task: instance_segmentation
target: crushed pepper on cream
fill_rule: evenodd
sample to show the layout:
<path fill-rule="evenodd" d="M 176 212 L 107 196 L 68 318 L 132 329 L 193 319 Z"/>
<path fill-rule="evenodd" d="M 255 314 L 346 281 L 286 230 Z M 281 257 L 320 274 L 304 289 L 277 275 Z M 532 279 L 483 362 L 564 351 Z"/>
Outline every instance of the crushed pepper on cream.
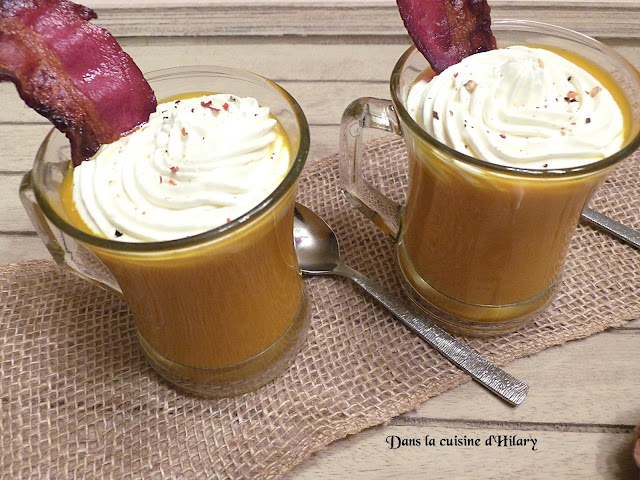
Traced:
<path fill-rule="evenodd" d="M 73 188 L 73 201 L 81 217 L 92 231 L 108 238 L 135 242 L 171 240 L 197 234 L 219 226 L 244 214 L 268 196 L 280 183 L 289 169 L 290 155 L 287 139 L 268 108 L 259 105 L 256 99 L 223 94 L 183 99 L 160 104 L 145 125 L 114 143 L 102 146 L 95 156 L 74 169 Z"/>
<path fill-rule="evenodd" d="M 411 87 L 407 101 L 409 113 L 424 130 L 441 142 L 462 153 L 496 164 L 515 167 L 542 169 L 557 169 L 577 167 L 603 159 L 619 150 L 624 142 L 624 121 L 622 112 L 612 95 L 587 71 L 559 55 L 548 50 L 523 46 L 513 46 L 472 55 L 431 79 L 423 78 Z"/>

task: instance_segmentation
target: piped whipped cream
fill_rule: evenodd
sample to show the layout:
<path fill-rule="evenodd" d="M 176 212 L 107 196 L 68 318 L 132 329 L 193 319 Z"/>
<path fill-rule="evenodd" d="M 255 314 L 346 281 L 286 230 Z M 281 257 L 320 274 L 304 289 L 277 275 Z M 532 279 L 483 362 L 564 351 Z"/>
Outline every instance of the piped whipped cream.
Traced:
<path fill-rule="evenodd" d="M 512 46 L 472 55 L 431 79 L 420 79 L 410 90 L 407 101 L 407 109 L 416 122 L 436 139 L 462 153 L 497 164 L 524 168 L 553 169 L 576 167 L 600 160 L 618 151 L 624 142 L 624 124 L 622 112 L 610 92 L 587 71 L 559 55 L 547 50 L 522 46 Z"/>
<path fill-rule="evenodd" d="M 135 242 L 172 240 L 204 232 L 237 218 L 258 204 L 278 186 L 289 170 L 290 154 L 286 135 L 279 131 L 276 120 L 270 114 L 269 108 L 259 105 L 256 99 L 223 94 L 177 100 L 160 104 L 144 126 L 116 142 L 102 147 L 95 156 L 74 169 L 73 200 L 81 217 L 92 231 L 108 238 Z"/>

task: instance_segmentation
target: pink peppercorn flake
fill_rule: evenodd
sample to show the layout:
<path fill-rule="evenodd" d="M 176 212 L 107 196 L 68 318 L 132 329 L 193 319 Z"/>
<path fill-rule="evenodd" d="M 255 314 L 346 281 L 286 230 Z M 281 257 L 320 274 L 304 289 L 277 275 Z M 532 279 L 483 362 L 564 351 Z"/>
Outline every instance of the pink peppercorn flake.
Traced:
<path fill-rule="evenodd" d="M 592 98 L 599 94 L 602 89 L 602 87 L 598 86 L 594 86 L 589 92 L 590 97 L 592 97 Z"/>
<path fill-rule="evenodd" d="M 470 80 L 464 84 L 465 89 L 470 93 L 474 93 L 472 92 L 477 88 L 477 84 L 474 80 Z"/>
<path fill-rule="evenodd" d="M 177 166 L 171 166 L 170 168 L 171 172 L 175 174 L 176 173 L 179 171 L 179 167 Z"/>
<path fill-rule="evenodd" d="M 201 102 L 201 106 L 210 110 L 216 113 L 220 111 L 221 110 L 212 106 L 212 101 L 210 100 L 206 102 Z"/>

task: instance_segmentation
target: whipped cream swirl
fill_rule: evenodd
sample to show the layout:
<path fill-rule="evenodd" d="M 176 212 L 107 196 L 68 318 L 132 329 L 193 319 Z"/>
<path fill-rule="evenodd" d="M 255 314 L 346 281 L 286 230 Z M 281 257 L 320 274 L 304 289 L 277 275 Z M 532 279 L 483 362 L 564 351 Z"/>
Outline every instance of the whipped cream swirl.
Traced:
<path fill-rule="evenodd" d="M 431 79 L 420 79 L 410 90 L 407 101 L 407 109 L 416 122 L 435 138 L 462 153 L 500 165 L 540 169 L 554 169 L 575 167 L 597 161 L 618 151 L 624 142 L 624 122 L 621 110 L 609 91 L 588 72 L 559 55 L 547 50 L 522 46 L 513 46 L 472 55 Z"/>
<path fill-rule="evenodd" d="M 108 238 L 124 241 L 163 241 L 194 235 L 219 226 L 245 213 L 269 195 L 280 183 L 289 169 L 290 155 L 286 136 L 279 128 L 268 108 L 259 105 L 257 99 L 221 94 L 173 101 L 159 105 L 147 124 L 116 142 L 102 147 L 93 158 L 74 169 L 73 199 L 81 217 L 92 231 Z"/>

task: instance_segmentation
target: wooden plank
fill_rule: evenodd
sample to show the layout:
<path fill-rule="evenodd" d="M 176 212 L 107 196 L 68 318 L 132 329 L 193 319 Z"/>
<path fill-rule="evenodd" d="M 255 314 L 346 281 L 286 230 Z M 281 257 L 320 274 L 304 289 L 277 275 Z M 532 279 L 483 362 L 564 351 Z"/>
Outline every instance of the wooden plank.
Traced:
<path fill-rule="evenodd" d="M 97 23 L 108 28 L 115 36 L 207 36 L 212 34 L 228 36 L 247 35 L 270 36 L 295 35 L 299 36 L 322 35 L 407 35 L 393 0 L 371 2 L 355 1 L 307 1 L 241 2 L 234 1 L 188 2 L 173 2 L 159 1 L 148 3 L 142 7 L 137 3 L 98 1 L 88 1 L 84 3 L 95 8 L 99 15 Z M 619 36 L 621 31 L 631 38 L 640 37 L 640 5 L 633 0 L 599 1 L 570 0 L 563 2 L 548 0 L 528 1 L 492 0 L 492 18 L 512 18 L 529 19 L 552 23 L 573 28 L 590 35 L 608 37 Z"/>
<path fill-rule="evenodd" d="M 180 65 L 222 65 L 249 70 L 265 76 L 277 82 L 288 81 L 388 81 L 393 67 L 400 56 L 411 44 L 408 37 L 393 39 L 381 36 L 374 38 L 350 37 L 340 38 L 274 38 L 238 37 L 229 38 L 213 36 L 201 37 L 122 38 L 122 47 L 136 60 L 143 72 Z M 292 52 L 297 52 L 293 60 Z"/>
<path fill-rule="evenodd" d="M 353 99 L 364 95 L 389 97 L 388 81 L 392 70 L 398 58 L 407 47 L 407 43 L 378 45 L 375 49 L 362 40 L 338 44 L 286 42 L 260 43 L 253 41 L 223 42 L 217 38 L 200 38 L 194 39 L 164 38 L 151 41 L 139 39 L 127 39 L 124 46 L 137 62 L 144 72 L 179 65 L 209 65 L 224 64 L 230 67 L 249 69 L 268 77 L 281 84 L 300 102 L 308 117 L 310 122 L 320 124 L 337 123 L 345 106 Z M 46 123 L 45 119 L 24 105 L 11 83 L 0 83 L 0 123 Z M 608 42 L 640 68 L 640 50 L 637 43 L 627 39 Z M 297 61 L 290 64 L 285 71 L 282 67 L 282 58 L 287 56 L 292 48 L 303 52 Z"/>
<path fill-rule="evenodd" d="M 282 478 L 289 480 L 339 480 L 348 479 L 397 478 L 475 479 L 524 478 L 540 479 L 571 478 L 592 479 L 634 478 L 638 475 L 631 456 L 632 437 L 631 429 L 623 428 L 609 433 L 591 430 L 557 431 L 551 426 L 547 428 L 525 428 L 515 425 L 493 424 L 479 427 L 474 425 L 444 425 L 437 423 L 427 427 L 401 426 L 376 427 L 332 444 L 316 453 Z M 496 437 L 505 435 L 530 440 L 526 446 L 496 446 Z M 390 449 L 387 441 L 391 436 L 407 440 L 419 438 L 421 445 Z M 479 446 L 447 446 L 446 442 L 465 438 L 480 440 Z M 435 441 L 436 445 L 425 445 L 425 436 Z M 535 451 L 531 446 L 532 439 L 536 440 Z M 485 443 L 491 439 L 491 446 Z"/>
<path fill-rule="evenodd" d="M 18 172 L 23 173 L 30 169 L 32 165 L 39 146 L 46 135 L 52 127 L 47 123 L 39 123 L 37 124 L 0 124 L 0 149 L 3 153 L 0 162 L 0 172 L 5 173 L 7 172 L 14 173 Z"/>
<path fill-rule="evenodd" d="M 17 263 L 30 260 L 39 259 L 51 259 L 50 255 L 43 243 L 36 235 L 6 235 L 0 234 L 0 264 Z"/>
<path fill-rule="evenodd" d="M 416 411 L 405 415 L 418 423 L 424 423 L 431 419 L 444 419 L 456 422 L 462 422 L 480 418 L 484 420 L 509 423 L 532 422 L 543 424 L 597 425 L 634 425 L 640 422 L 638 392 L 640 388 L 640 377 L 637 373 L 637 367 L 640 363 L 640 329 L 625 331 L 617 329 L 548 349 L 533 356 L 517 360 L 504 367 L 507 371 L 530 385 L 530 391 L 525 401 L 520 406 L 513 408 L 496 398 L 473 381 L 427 401 Z"/>
<path fill-rule="evenodd" d="M 339 124 L 343 111 L 351 101 L 362 96 L 374 96 L 389 98 L 389 88 L 386 82 L 373 83 L 329 81 L 325 82 L 281 81 L 280 85 L 288 91 L 300 104 L 310 124 L 315 125 Z M 23 133 L 18 130 L 26 125 L 48 125 L 48 121 L 32 111 L 23 109 L 20 98 L 9 88 L 3 88 L 7 86 L 0 83 L 0 102 L 3 106 L 0 112 L 0 125 L 5 122 L 8 134 L 0 138 L 0 143 L 20 149 L 19 142 L 24 142 Z M 3 160 L 0 170 L 7 168 Z M 38 133 L 48 131 L 43 126 Z M 331 101 L 326 100 L 331 97 Z M 15 131 L 15 135 L 10 132 Z"/>
<path fill-rule="evenodd" d="M 406 44 L 385 44 L 372 49 L 368 44 L 360 42 L 331 45 L 316 43 L 307 44 L 280 42 L 269 44 L 243 41 L 231 44 L 221 44 L 218 38 L 184 39 L 156 39 L 150 43 L 140 40 L 128 40 L 126 47 L 145 72 L 177 65 L 213 65 L 223 63 L 231 67 L 249 69 L 268 77 L 279 83 L 297 99 L 312 124 L 338 124 L 343 110 L 353 99 L 362 96 L 389 97 L 388 80 L 397 59 L 406 48 Z M 47 123 L 45 119 L 25 106 L 11 83 L 0 83 L 0 123 Z M 612 42 L 614 47 L 640 67 L 640 50 L 637 43 L 628 40 Z M 292 63 L 285 71 L 282 67 L 282 59 L 292 49 L 302 51 L 301 60 Z"/>
<path fill-rule="evenodd" d="M 19 186 L 22 179 L 22 174 L 13 174 L 11 175 L 0 175 L 0 191 L 4 193 L 0 197 L 0 237 L 7 232 L 33 232 L 34 229 L 19 199 Z"/>
<path fill-rule="evenodd" d="M 637 40 L 625 39 L 617 39 L 602 39 L 605 43 L 613 48 L 622 55 L 633 65 L 640 70 L 640 46 Z"/>
<path fill-rule="evenodd" d="M 268 77 L 279 83 L 300 102 L 311 123 L 338 123 L 343 109 L 353 99 L 362 95 L 389 96 L 388 80 L 395 61 L 406 48 L 405 44 L 384 46 L 372 52 L 368 45 L 305 45 L 284 43 L 260 44 L 242 42 L 231 45 L 222 45 L 214 39 L 201 39 L 186 41 L 182 39 L 164 39 L 151 43 L 132 41 L 126 48 L 144 71 L 148 71 L 180 65 L 214 65 L 222 63 L 230 67 L 249 69 Z M 0 112 L 0 122 L 14 122 L 45 123 L 45 119 L 25 106 L 11 83 L 2 83 L 0 87 L 0 102 L 3 106 Z M 282 69 L 282 57 L 293 48 L 303 50 L 305 61 L 295 62 L 286 71 Z"/>

